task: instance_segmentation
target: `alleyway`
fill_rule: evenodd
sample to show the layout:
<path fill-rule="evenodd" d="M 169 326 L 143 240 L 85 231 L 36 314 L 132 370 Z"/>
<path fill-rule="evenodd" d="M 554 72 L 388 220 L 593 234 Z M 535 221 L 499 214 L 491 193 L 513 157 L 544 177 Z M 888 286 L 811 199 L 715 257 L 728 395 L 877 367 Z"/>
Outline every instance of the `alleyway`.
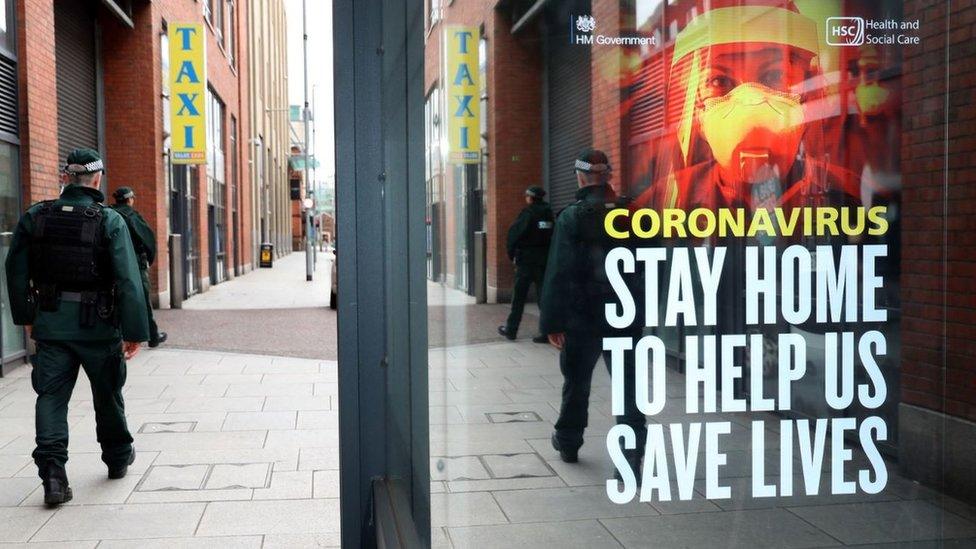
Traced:
<path fill-rule="evenodd" d="M 125 393 L 130 430 L 136 439 L 137 459 L 124 480 L 107 481 L 95 436 L 90 388 L 84 375 L 80 375 L 68 413 L 71 427 L 70 457 L 67 468 L 75 498 L 55 511 L 42 506 L 42 492 L 30 454 L 33 448 L 33 392 L 30 386 L 30 367 L 22 366 L 0 381 L 0 509 L 0 543 L 15 543 L 9 547 L 326 547 L 339 545 L 338 461 L 336 361 L 301 357 L 317 348 L 335 349 L 334 312 L 328 309 L 329 262 L 320 260 L 314 284 L 304 281 L 304 255 L 295 253 L 277 262 L 273 270 L 260 270 L 220 285 L 186 302 L 185 311 L 163 311 L 159 323 L 174 336 L 159 350 L 144 349 L 129 365 Z M 249 304 L 262 311 L 223 310 Z M 308 343 L 298 351 L 292 346 L 307 339 Z"/>

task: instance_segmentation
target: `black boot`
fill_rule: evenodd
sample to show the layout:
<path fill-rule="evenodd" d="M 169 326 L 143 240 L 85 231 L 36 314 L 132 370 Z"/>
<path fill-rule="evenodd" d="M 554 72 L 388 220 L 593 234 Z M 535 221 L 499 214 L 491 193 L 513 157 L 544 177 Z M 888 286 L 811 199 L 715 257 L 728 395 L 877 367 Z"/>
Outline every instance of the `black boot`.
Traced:
<path fill-rule="evenodd" d="M 109 467 L 108 472 L 108 479 L 120 479 L 124 478 L 127 474 L 127 470 L 128 466 L 134 462 L 136 453 L 134 447 L 131 452 L 128 460 L 125 464 L 118 466 L 113 467 Z"/>
<path fill-rule="evenodd" d="M 634 450 L 624 450 L 624 456 L 635 476 L 638 489 L 640 488 L 642 477 L 642 471 L 641 469 L 643 456 L 638 453 Z M 622 475 L 618 469 L 614 468 L 614 478 L 618 481 L 622 481 Z"/>
<path fill-rule="evenodd" d="M 559 454 L 562 461 L 568 463 L 576 463 L 578 460 L 578 448 L 572 449 L 564 448 L 560 443 L 555 433 L 553 433 L 551 437 L 551 442 L 552 446 Z"/>
<path fill-rule="evenodd" d="M 58 506 L 71 500 L 73 496 L 67 480 L 66 472 L 63 466 L 51 460 L 43 468 L 41 472 L 42 483 L 44 491 L 44 501 L 47 506 Z"/>
<path fill-rule="evenodd" d="M 148 343 L 148 347 L 153 348 L 157 347 L 168 339 L 168 336 L 166 332 L 159 332 L 158 338 Z"/>
<path fill-rule="evenodd" d="M 513 332 L 509 332 L 505 325 L 500 325 L 497 329 L 498 334 L 504 337 L 509 340 L 515 340 L 517 335 Z"/>
<path fill-rule="evenodd" d="M 543 334 L 541 334 L 532 338 L 533 343 L 545 344 L 549 343 L 548 336 Z"/>

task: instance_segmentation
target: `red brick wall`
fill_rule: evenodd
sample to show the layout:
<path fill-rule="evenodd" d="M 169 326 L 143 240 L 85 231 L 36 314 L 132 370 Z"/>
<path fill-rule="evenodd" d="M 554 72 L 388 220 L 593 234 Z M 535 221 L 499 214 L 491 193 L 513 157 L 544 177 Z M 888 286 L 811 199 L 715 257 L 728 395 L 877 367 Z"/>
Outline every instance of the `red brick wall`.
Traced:
<path fill-rule="evenodd" d="M 194 0 L 167 0 L 163 2 L 135 2 L 133 8 L 134 28 L 130 29 L 103 8 L 97 7 L 101 38 L 101 62 L 103 71 L 105 139 L 109 192 L 122 185 L 133 186 L 137 195 L 137 207 L 155 230 L 160 253 L 150 275 L 155 292 L 165 288 L 168 278 L 168 233 L 167 182 L 162 151 L 162 86 L 160 36 L 164 21 L 203 21 L 201 4 Z M 20 0 L 17 6 L 18 20 L 22 179 L 26 203 L 58 195 L 58 168 L 63 160 L 57 157 L 57 119 L 55 54 L 53 0 Z M 228 263 L 232 274 L 234 262 L 246 264 L 252 262 L 251 249 L 250 167 L 247 142 L 249 127 L 247 87 L 248 63 L 246 2 L 236 2 L 236 68 L 231 68 L 212 31 L 207 31 L 208 81 L 225 104 L 225 144 L 229 179 L 230 156 L 236 153 L 238 170 L 238 206 L 241 259 L 233 258 L 236 227 L 228 227 L 227 241 Z M 195 191 L 200 198 L 199 225 L 196 229 L 203 278 L 208 278 L 207 214 L 205 170 L 200 170 Z M 236 151 L 230 151 L 230 115 L 238 120 L 238 146 Z M 231 188 L 228 180 L 226 198 L 228 224 L 231 220 Z"/>
<path fill-rule="evenodd" d="M 480 113 L 487 118 L 488 138 L 487 179 L 486 183 L 487 281 L 490 296 L 494 287 L 501 300 L 508 300 L 514 280 L 514 271 L 504 249 L 507 230 L 525 204 L 523 194 L 526 187 L 542 183 L 541 41 L 533 30 L 527 29 L 513 37 L 507 13 L 495 9 L 495 3 L 476 0 L 456 0 L 449 6 L 445 6 L 442 21 L 434 26 L 427 37 L 425 61 L 425 90 L 429 90 L 440 81 L 442 68 L 441 37 L 444 24 L 461 24 L 483 27 L 488 47 L 487 112 Z M 444 171 L 443 196 L 446 218 L 441 228 L 445 244 L 443 259 L 445 273 L 452 278 L 457 275 L 456 254 L 456 200 L 452 165 L 446 165 Z"/>
<path fill-rule="evenodd" d="M 620 79 L 622 74 L 623 50 L 620 46 L 594 43 L 591 50 L 591 111 L 593 146 L 607 153 L 612 166 L 617 170 L 614 183 L 621 183 L 624 179 L 621 168 L 625 165 L 621 143 L 623 124 L 621 113 L 621 104 Z M 610 36 L 620 36 L 624 27 L 624 14 L 619 0 L 592 0 L 592 15 L 598 23 L 598 32 Z"/>
<path fill-rule="evenodd" d="M 514 279 L 514 269 L 506 253 L 507 230 L 525 206 L 524 191 L 529 186 L 542 184 L 543 149 L 542 106 L 542 82 L 543 64 L 541 39 L 535 29 L 525 29 L 513 37 L 507 13 L 492 11 L 489 27 L 488 101 L 490 114 L 489 123 L 489 190 L 487 194 L 488 226 L 487 286 L 497 288 L 499 301 L 509 301 Z"/>
<path fill-rule="evenodd" d="M 102 12 L 99 22 L 102 32 L 101 61 L 103 69 L 106 164 L 108 171 L 108 195 L 120 186 L 131 186 L 136 194 L 136 208 L 146 219 L 156 234 L 158 254 L 157 260 L 150 270 L 150 280 L 155 291 L 164 290 L 168 280 L 169 257 L 166 252 L 169 229 L 167 221 L 166 193 L 162 155 L 162 103 L 160 97 L 162 76 L 159 54 L 159 22 L 153 15 L 152 5 L 146 4 L 133 8 L 134 29 L 130 29 L 112 15 Z"/>
<path fill-rule="evenodd" d="M 21 0 L 17 2 L 18 32 L 18 71 L 20 108 L 21 174 L 25 205 L 45 199 L 56 198 L 59 192 L 59 167 L 63 159 L 58 158 L 57 124 L 56 81 L 53 0 Z"/>
<path fill-rule="evenodd" d="M 906 2 L 904 20 L 922 19 L 922 47 L 904 49 L 902 162 L 903 200 L 903 252 L 901 290 L 903 313 L 902 336 L 902 402 L 976 421 L 976 370 L 972 367 L 976 354 L 976 292 L 972 289 L 976 270 L 976 133 L 976 42 L 972 38 L 976 29 L 976 8 L 971 0 L 951 3 L 948 36 L 945 32 L 946 3 L 932 0 Z M 944 153 L 948 131 L 948 160 Z M 946 66 L 946 44 L 950 70 Z"/>

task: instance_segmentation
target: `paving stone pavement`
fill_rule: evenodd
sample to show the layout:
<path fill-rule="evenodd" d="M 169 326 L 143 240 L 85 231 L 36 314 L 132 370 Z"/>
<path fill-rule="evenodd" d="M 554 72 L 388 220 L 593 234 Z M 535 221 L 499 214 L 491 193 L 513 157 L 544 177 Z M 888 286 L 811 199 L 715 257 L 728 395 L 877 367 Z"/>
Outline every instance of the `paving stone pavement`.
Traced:
<path fill-rule="evenodd" d="M 816 547 L 976 547 L 976 509 L 897 475 L 897 463 L 886 463 L 890 479 L 881 494 L 822 495 L 830 487 L 829 440 L 818 496 L 752 498 L 751 421 L 766 420 L 766 477 L 769 482 L 779 478 L 778 416 L 766 413 L 714 414 L 693 417 L 693 421 L 730 421 L 733 434 L 726 439 L 728 462 L 720 474 L 721 484 L 731 486 L 732 498 L 708 500 L 704 496 L 704 457 L 699 456 L 693 497 L 690 501 L 610 503 L 605 488 L 612 471 L 606 448 L 606 435 L 613 422 L 610 413 L 610 378 L 602 363 L 595 368 L 588 427 L 578 464 L 565 464 L 551 447 L 548 439 L 559 410 L 561 383 L 555 349 L 523 340 L 432 349 L 430 353 L 430 430 L 432 513 L 432 538 L 434 547 L 481 548 L 537 547 L 638 548 L 704 547 L 781 548 Z M 684 411 L 684 376 L 667 370 L 667 405 L 662 413 L 648 418 L 649 423 L 689 423 Z M 794 488 L 800 494 L 803 484 L 798 455 L 794 455 Z M 849 463 L 844 479 L 852 481 L 858 467 Z M 852 464 L 864 463 L 865 456 L 855 449 Z M 672 472 L 672 494 L 678 490 Z"/>
<path fill-rule="evenodd" d="M 338 450 L 336 399 L 337 364 L 333 361 L 196 351 L 144 349 L 129 365 L 125 391 L 129 426 L 135 438 L 137 459 L 124 480 L 108 480 L 95 437 L 90 387 L 84 375 L 80 376 L 68 409 L 71 432 L 67 468 L 75 499 L 55 511 L 42 505 L 42 491 L 30 453 L 33 448 L 34 394 L 30 386 L 30 366 L 21 366 L 0 380 L 0 536 L 0 548 L 11 547 L 339 547 Z"/>

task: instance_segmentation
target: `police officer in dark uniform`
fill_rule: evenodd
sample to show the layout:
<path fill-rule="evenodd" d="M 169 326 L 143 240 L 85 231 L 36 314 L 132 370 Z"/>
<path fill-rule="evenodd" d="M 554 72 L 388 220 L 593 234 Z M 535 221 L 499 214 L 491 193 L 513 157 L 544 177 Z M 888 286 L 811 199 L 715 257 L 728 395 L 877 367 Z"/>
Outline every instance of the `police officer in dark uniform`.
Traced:
<path fill-rule="evenodd" d="M 556 221 L 542 293 L 540 327 L 551 343 L 560 350 L 560 369 L 564 379 L 560 412 L 551 441 L 563 461 L 571 463 L 576 462 L 588 421 L 588 404 L 594 367 L 602 354 L 609 370 L 611 353 L 603 351 L 603 337 L 640 337 L 641 328 L 613 329 L 606 321 L 604 304 L 616 302 L 615 293 L 606 276 L 605 258 L 611 248 L 628 244 L 613 240 L 606 232 L 604 222 L 606 215 L 614 208 L 626 206 L 626 202 L 618 197 L 610 186 L 611 167 L 605 152 L 593 149 L 583 150 L 574 164 L 579 187 L 575 202 L 561 211 Z M 630 425 L 636 434 L 637 448 L 623 451 L 634 472 L 639 472 L 646 436 L 645 418 L 636 405 L 634 377 L 634 354 L 627 351 L 624 364 L 625 412 L 616 422 Z M 641 295 L 639 284 L 634 280 L 626 280 L 635 295 Z M 634 299 L 641 304 L 644 299 Z"/>
<path fill-rule="evenodd" d="M 554 223 L 553 213 L 548 203 L 543 200 L 546 193 L 541 187 L 531 186 L 525 192 L 525 199 L 527 204 L 509 230 L 507 238 L 507 252 L 510 259 L 515 262 L 516 272 L 514 289 L 511 308 L 506 324 L 498 327 L 498 333 L 511 341 L 516 338 L 530 284 L 535 284 L 537 293 L 541 296 L 542 286 Z M 533 338 L 533 342 L 542 343 L 548 342 L 545 335 L 539 335 Z"/>
<path fill-rule="evenodd" d="M 167 340 L 167 333 L 159 331 L 153 315 L 150 298 L 151 288 L 148 270 L 150 265 L 154 263 L 156 255 L 156 238 L 147 221 L 134 209 L 135 193 L 130 187 L 120 187 L 112 194 L 116 204 L 111 207 L 124 218 L 132 240 L 133 247 L 136 252 L 146 301 L 146 307 L 148 312 L 149 336 L 148 346 L 153 349 Z"/>
<path fill-rule="evenodd" d="M 68 436 L 67 407 L 81 365 L 90 381 L 96 418 L 96 431 L 110 480 L 124 477 L 135 456 L 125 418 L 122 389 L 126 376 L 125 360 L 137 354 L 141 342 L 148 339 L 147 317 L 136 255 L 124 220 L 117 212 L 102 205 L 105 196 L 98 190 L 104 168 L 98 152 L 81 148 L 68 155 L 61 181 L 66 184 L 59 199 L 33 204 L 19 220 L 6 261 L 7 284 L 14 323 L 25 326 L 36 344 L 31 381 L 36 394 L 36 447 L 33 456 L 43 483 L 45 504 L 58 505 L 73 498 L 66 474 Z"/>

